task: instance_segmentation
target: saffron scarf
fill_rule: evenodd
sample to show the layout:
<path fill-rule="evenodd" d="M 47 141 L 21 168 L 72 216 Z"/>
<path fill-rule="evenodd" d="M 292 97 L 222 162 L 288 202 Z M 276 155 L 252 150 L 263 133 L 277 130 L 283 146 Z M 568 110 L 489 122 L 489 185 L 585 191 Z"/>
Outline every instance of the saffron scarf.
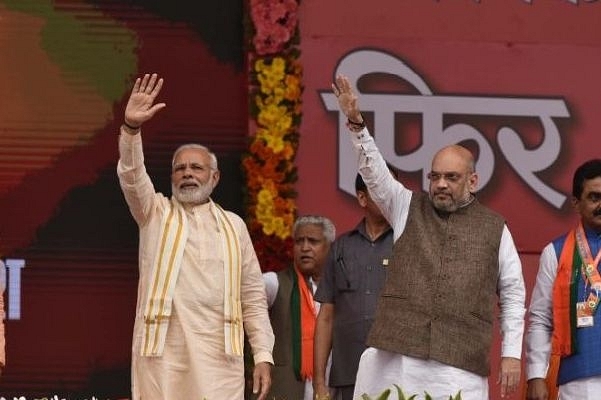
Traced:
<path fill-rule="evenodd" d="M 141 355 L 146 356 L 158 356 L 162 355 L 172 307 L 173 296 L 188 235 L 187 218 L 183 209 L 179 203 L 173 199 L 169 211 L 164 213 L 161 223 L 158 246 L 153 266 L 152 281 L 149 285 L 144 313 L 144 323 L 145 327 Z M 224 265 L 224 329 L 225 351 L 227 355 L 243 356 L 243 331 L 240 295 L 241 265 L 241 252 L 237 234 L 231 221 L 224 210 L 210 200 L 210 206 L 211 213 L 215 219 L 222 244 Z"/>
<path fill-rule="evenodd" d="M 557 274 L 553 289 L 553 322 L 552 345 L 552 354 L 562 357 L 568 356 L 572 354 L 576 351 L 576 325 L 577 319 L 576 312 L 576 308 L 578 285 L 581 275 L 582 260 L 578 250 L 576 248 L 576 230 L 572 229 L 567 235 L 559 258 Z"/>
<path fill-rule="evenodd" d="M 312 379 L 313 375 L 313 341 L 316 319 L 316 311 L 313 298 L 312 293 L 309 289 L 305 278 L 296 267 L 294 267 L 293 283 L 291 299 L 292 339 L 292 354 L 294 371 L 297 379 L 302 380 Z"/>

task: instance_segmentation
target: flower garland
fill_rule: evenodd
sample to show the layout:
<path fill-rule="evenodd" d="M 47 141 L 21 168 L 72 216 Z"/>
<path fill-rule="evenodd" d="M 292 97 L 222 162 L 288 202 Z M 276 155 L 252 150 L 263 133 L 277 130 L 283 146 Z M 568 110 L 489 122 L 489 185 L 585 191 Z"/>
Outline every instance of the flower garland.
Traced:
<path fill-rule="evenodd" d="M 302 98 L 302 67 L 299 61 L 300 52 L 298 48 L 298 9 L 300 0 L 248 0 L 249 50 L 249 94 L 250 114 L 254 128 L 247 154 L 243 157 L 242 164 L 246 177 L 246 207 L 249 230 L 263 271 L 277 271 L 287 266 L 292 260 L 292 228 L 296 217 L 295 188 L 297 173 L 294 161 L 298 144 Z"/>

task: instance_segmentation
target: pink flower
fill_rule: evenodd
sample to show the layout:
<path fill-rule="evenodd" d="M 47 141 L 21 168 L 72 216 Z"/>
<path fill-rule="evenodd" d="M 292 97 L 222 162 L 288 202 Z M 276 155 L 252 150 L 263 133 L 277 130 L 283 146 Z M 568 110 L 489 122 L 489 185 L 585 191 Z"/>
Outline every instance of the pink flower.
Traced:
<path fill-rule="evenodd" d="M 256 53 L 259 55 L 273 54 L 281 51 L 294 35 L 298 22 L 298 4 L 296 0 L 251 0 L 251 17 L 255 27 L 256 32 L 253 41 Z"/>

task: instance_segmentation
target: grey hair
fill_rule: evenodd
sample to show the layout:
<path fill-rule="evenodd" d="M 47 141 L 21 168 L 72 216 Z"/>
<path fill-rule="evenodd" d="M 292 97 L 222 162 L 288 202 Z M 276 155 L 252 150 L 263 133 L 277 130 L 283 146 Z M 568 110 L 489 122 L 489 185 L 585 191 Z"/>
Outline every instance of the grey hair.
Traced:
<path fill-rule="evenodd" d="M 305 225 L 318 225 L 322 227 L 324 236 L 328 242 L 328 243 L 332 243 L 335 239 L 336 235 L 336 230 L 334 225 L 331 220 L 323 216 L 313 215 L 305 215 L 297 218 L 294 224 L 293 229 L 294 234 L 296 234 L 298 228 Z"/>
<path fill-rule="evenodd" d="M 182 151 L 188 149 L 194 149 L 203 150 L 207 152 L 210 158 L 210 168 L 214 170 L 218 170 L 218 163 L 216 155 L 206 146 L 194 143 L 190 143 L 188 144 L 184 144 L 178 147 L 173 154 L 172 161 L 172 167 L 176 166 L 175 165 L 175 160 L 178 154 Z"/>

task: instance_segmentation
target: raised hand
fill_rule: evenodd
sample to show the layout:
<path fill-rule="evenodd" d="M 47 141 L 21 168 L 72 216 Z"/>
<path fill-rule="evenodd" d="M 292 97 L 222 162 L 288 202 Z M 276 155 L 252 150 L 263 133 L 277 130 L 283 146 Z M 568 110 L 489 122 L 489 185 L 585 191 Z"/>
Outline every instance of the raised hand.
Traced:
<path fill-rule="evenodd" d="M 364 122 L 358 107 L 358 97 L 354 92 L 347 77 L 343 75 L 338 75 L 332 85 L 333 92 L 337 98 L 340 109 L 347 117 L 351 121 L 359 123 Z"/>
<path fill-rule="evenodd" d="M 145 122 L 153 117 L 155 113 L 166 106 L 165 102 L 154 104 L 155 99 L 159 93 L 163 84 L 163 78 L 159 79 L 157 73 L 151 74 L 146 74 L 141 78 L 137 78 L 133 88 L 125 110 L 125 124 L 131 128 L 134 127 L 139 128 Z"/>

